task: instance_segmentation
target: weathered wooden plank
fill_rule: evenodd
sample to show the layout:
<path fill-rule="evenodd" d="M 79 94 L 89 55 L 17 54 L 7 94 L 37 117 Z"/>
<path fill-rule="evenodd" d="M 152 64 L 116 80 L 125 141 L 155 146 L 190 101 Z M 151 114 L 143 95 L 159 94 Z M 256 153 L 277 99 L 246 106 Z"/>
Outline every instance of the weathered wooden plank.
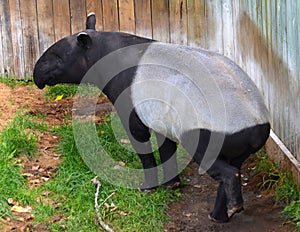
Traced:
<path fill-rule="evenodd" d="M 135 0 L 135 15 L 136 33 L 137 35 L 145 37 L 152 38 L 152 31 L 151 12 L 151 0 Z"/>
<path fill-rule="evenodd" d="M 188 45 L 193 46 L 205 47 L 206 42 L 206 38 L 205 34 L 206 30 L 205 7 L 205 0 L 187 0 L 187 29 Z"/>
<path fill-rule="evenodd" d="M 103 31 L 103 17 L 102 4 L 102 0 L 86 0 L 86 4 L 87 14 L 94 12 L 96 16 L 96 30 L 101 31 Z"/>
<path fill-rule="evenodd" d="M 234 58 L 235 51 L 234 50 L 234 35 L 233 16 L 233 9 L 232 0 L 222 0 L 222 22 L 223 26 L 222 30 L 223 36 L 223 45 L 224 55 L 232 59 Z"/>
<path fill-rule="evenodd" d="M 282 88 L 279 90 L 276 90 L 280 92 L 281 99 L 280 100 L 281 104 L 279 105 L 281 106 L 280 112 L 281 110 L 280 117 L 280 126 L 279 124 L 280 130 L 279 135 L 281 139 L 287 142 L 290 135 L 287 130 L 284 129 L 286 128 L 290 128 L 290 125 L 289 116 L 285 114 L 290 112 L 287 112 L 281 108 L 282 106 L 288 106 L 288 102 L 289 102 L 288 96 L 290 96 L 289 89 L 288 68 L 283 68 L 281 83 Z M 287 34 L 287 24 L 288 24 L 286 16 L 287 11 L 286 8 L 286 1 L 282 1 L 281 10 L 281 19 L 282 29 L 283 31 L 281 41 L 282 39 L 282 55 L 284 63 L 280 63 L 280 67 L 288 65 L 288 48 L 287 39 L 288 41 Z"/>
<path fill-rule="evenodd" d="M 6 74 L 9 75 L 13 73 L 13 66 L 12 41 L 12 36 L 11 29 L 10 24 L 11 26 L 10 17 L 10 12 L 8 0 L 4 0 L 0 3 L 0 7 L 1 27 L 2 47 L 2 52 L 3 66 L 1 72 Z"/>
<path fill-rule="evenodd" d="M 126 32 L 129 33 L 135 33 L 135 21 L 134 0 L 119 0 L 119 21 L 120 31 Z"/>
<path fill-rule="evenodd" d="M 186 45 L 187 43 L 187 1 L 185 0 L 173 0 L 169 1 L 169 6 L 170 14 L 169 12 L 170 22 L 170 42 L 173 43 L 178 44 L 182 44 Z"/>
<path fill-rule="evenodd" d="M 233 35 L 234 50 L 235 52 L 233 60 L 242 67 L 241 64 L 242 64 L 241 49 L 240 45 L 241 43 L 241 15 L 240 4 L 238 0 L 234 0 L 233 2 L 232 0 L 232 4 L 233 22 L 233 29 L 234 37 Z"/>
<path fill-rule="evenodd" d="M 62 38 L 71 34 L 71 20 L 70 9 L 69 0 L 53 0 L 53 5 L 54 23 L 55 41 L 56 41 Z"/>
<path fill-rule="evenodd" d="M 102 0 L 103 8 L 103 25 L 104 31 L 119 31 L 119 25 L 118 6 L 118 1 L 116 0 Z"/>
<path fill-rule="evenodd" d="M 217 52 L 221 54 L 223 53 L 223 48 L 222 27 L 222 5 L 221 5 L 219 0 L 207 0 L 205 1 L 205 5 L 206 23 L 207 21 L 206 28 L 206 45 L 208 49 Z"/>
<path fill-rule="evenodd" d="M 34 65 L 38 58 L 40 54 L 39 49 L 38 32 L 38 28 L 36 6 L 36 0 L 32 0 L 28 1 L 20 1 L 20 8 L 22 24 L 23 38 L 24 59 L 25 73 L 24 72 L 25 77 L 28 77 L 32 75 L 32 73 Z"/>
<path fill-rule="evenodd" d="M 23 43 L 22 32 L 22 24 L 20 10 L 20 4 L 19 0 L 9 0 L 10 16 L 11 21 L 12 41 L 12 51 L 11 51 L 14 58 L 14 73 L 17 77 L 21 79 L 25 77 L 24 62 L 25 64 L 24 57 Z M 1 52 L 0 52 L 1 55 L 3 53 Z"/>
<path fill-rule="evenodd" d="M 55 41 L 54 20 L 53 9 L 52 11 L 53 7 L 52 1 L 46 0 L 38 0 L 37 3 L 37 8 L 38 24 L 39 44 L 39 48 L 40 52 L 43 52 L 52 45 Z"/>
<path fill-rule="evenodd" d="M 3 45 L 4 47 L 2 36 L 3 38 L 2 33 L 2 27 L 6 26 L 2 24 L 5 24 L 3 23 L 2 22 L 2 18 L 0 18 L 0 47 L 1 45 L 0 50 L 0 75 L 3 75 L 4 73 L 4 65 L 3 56 L 4 56 L 3 49 Z M 0 8 L 3 8 L 1 5 Z"/>
<path fill-rule="evenodd" d="M 75 1 L 70 1 L 71 22 L 71 28 L 72 34 L 76 33 L 80 31 L 85 30 L 86 27 L 85 22 L 86 24 L 86 4 L 85 0 L 77 0 Z"/>
<path fill-rule="evenodd" d="M 286 98 L 287 102 L 286 109 L 286 115 L 285 120 L 289 120 L 288 127 L 289 128 L 285 128 L 285 133 L 286 137 L 285 140 L 288 146 L 291 147 L 293 152 L 295 151 L 294 143 L 295 135 L 292 135 L 292 131 L 295 131 L 295 122 L 299 121 L 295 113 L 297 107 L 296 103 L 299 103 L 299 94 L 297 97 L 298 89 L 295 81 L 296 77 L 295 74 L 300 75 L 295 73 L 296 69 L 296 62 L 298 54 L 294 53 L 297 49 L 297 44 L 295 43 L 297 39 L 297 27 L 296 22 L 297 18 L 295 9 L 293 10 L 296 6 L 294 1 L 286 0 L 286 11 L 287 25 L 286 29 L 287 31 L 287 54 L 288 64 L 287 62 L 288 68 L 288 78 L 290 83 Z"/>
<path fill-rule="evenodd" d="M 262 57 L 258 56 L 256 52 L 260 52 L 258 51 L 258 47 L 260 43 L 260 32 L 259 34 L 260 29 L 257 26 L 255 22 L 256 22 L 256 13 L 257 15 L 256 6 L 256 1 L 245 1 L 245 5 L 247 13 L 247 24 L 245 25 L 245 29 L 244 40 L 251 42 L 247 47 L 247 41 L 245 44 L 245 48 L 247 51 L 247 55 L 248 59 L 245 59 L 247 72 L 251 78 L 260 89 L 261 83 L 261 79 L 263 75 L 262 70 L 259 66 L 261 65 L 259 65 L 262 61 Z M 265 50 L 266 54 L 267 56 L 267 51 Z"/>
<path fill-rule="evenodd" d="M 256 0 L 255 3 L 256 9 L 255 14 L 255 18 L 254 20 L 256 28 L 257 28 L 254 34 L 256 38 L 256 44 L 254 52 L 254 56 L 256 59 L 257 65 L 257 69 L 264 70 L 264 75 L 267 75 L 267 69 L 265 69 L 266 64 L 268 61 L 268 57 L 267 42 L 263 34 L 264 20 L 264 14 L 263 12 L 264 10 L 262 6 L 262 1 L 260 0 Z M 264 77 L 254 75 L 253 78 L 256 84 L 259 88 L 264 95 L 264 90 L 262 85 L 262 81 Z M 252 34 L 249 35 L 252 36 Z"/>
<path fill-rule="evenodd" d="M 153 38 L 160 41 L 165 42 L 170 42 L 170 37 L 169 18 L 169 9 L 168 0 L 152 0 L 152 18 L 153 34 Z"/>

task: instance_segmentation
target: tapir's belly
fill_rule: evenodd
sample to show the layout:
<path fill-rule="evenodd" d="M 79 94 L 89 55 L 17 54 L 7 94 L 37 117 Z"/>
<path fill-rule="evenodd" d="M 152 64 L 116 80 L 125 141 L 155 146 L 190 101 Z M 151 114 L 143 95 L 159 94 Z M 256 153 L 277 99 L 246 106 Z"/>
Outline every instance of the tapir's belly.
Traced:
<path fill-rule="evenodd" d="M 158 65 L 155 61 L 150 65 L 142 65 L 138 67 L 131 88 L 131 93 L 133 104 L 138 115 L 144 124 L 155 131 L 164 135 L 176 141 L 180 142 L 183 133 L 194 129 L 207 129 L 213 131 L 222 132 L 230 134 L 255 125 L 266 123 L 268 119 L 267 111 L 257 89 L 252 82 L 246 83 L 246 88 L 242 86 L 239 78 L 235 79 L 224 75 L 216 75 L 212 72 L 205 70 L 211 68 L 206 66 L 198 69 L 196 73 L 189 71 L 184 71 L 185 67 L 177 70 L 176 65 L 172 67 L 167 67 L 162 65 Z"/>

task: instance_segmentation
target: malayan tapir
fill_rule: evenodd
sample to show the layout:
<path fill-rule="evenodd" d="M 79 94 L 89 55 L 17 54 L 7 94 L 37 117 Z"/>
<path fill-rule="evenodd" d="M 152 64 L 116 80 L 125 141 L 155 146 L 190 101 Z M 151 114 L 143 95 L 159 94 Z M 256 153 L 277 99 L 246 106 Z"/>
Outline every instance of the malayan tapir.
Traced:
<path fill-rule="evenodd" d="M 114 105 L 119 115 L 134 148 L 140 157 L 144 170 L 144 180 L 139 189 L 146 192 L 153 190 L 159 185 L 155 161 L 149 140 L 152 130 L 155 134 L 159 145 L 160 158 L 163 165 L 164 185 L 168 187 L 174 187 L 179 185 L 178 171 L 175 154 L 179 142 L 200 166 L 205 157 L 215 157 L 205 169 L 208 174 L 219 183 L 215 206 L 209 217 L 213 222 L 226 222 L 236 213 L 240 212 L 243 208 L 240 169 L 242 164 L 249 155 L 259 150 L 265 143 L 269 135 L 270 127 L 267 109 L 261 96 L 255 85 L 241 68 L 229 59 L 219 54 L 203 49 L 158 42 L 154 40 L 120 32 L 96 32 L 95 27 L 96 19 L 94 14 L 90 14 L 87 18 L 85 31 L 64 38 L 54 44 L 40 57 L 35 66 L 33 75 L 35 84 L 41 89 L 48 85 L 52 86 L 59 83 L 72 83 L 79 84 L 91 67 L 103 58 L 114 52 L 122 58 L 111 59 L 106 68 L 114 68 L 115 63 L 121 65 L 129 59 L 143 60 L 142 64 L 138 62 L 117 74 L 103 85 L 95 83 L 107 96 Z M 133 52 L 123 55 L 122 50 L 128 47 L 137 47 Z M 105 78 L 98 69 L 98 75 L 95 79 Z M 121 95 L 123 104 L 116 104 Z M 215 88 L 207 88 L 206 84 Z M 215 99 L 221 95 L 223 99 Z M 172 63 L 172 67 L 165 65 Z M 127 89 L 127 94 L 122 94 Z M 221 142 L 221 146 L 215 143 Z"/>

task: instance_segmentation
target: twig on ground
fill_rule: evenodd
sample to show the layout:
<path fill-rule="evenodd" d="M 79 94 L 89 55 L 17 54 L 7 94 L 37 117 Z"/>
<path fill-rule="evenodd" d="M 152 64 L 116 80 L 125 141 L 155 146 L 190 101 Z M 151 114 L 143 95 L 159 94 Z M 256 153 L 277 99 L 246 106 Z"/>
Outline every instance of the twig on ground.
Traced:
<path fill-rule="evenodd" d="M 116 193 L 114 192 L 107 197 L 99 206 L 98 201 L 98 199 L 101 186 L 101 182 L 97 179 L 97 175 L 96 177 L 92 179 L 93 184 L 97 187 L 95 195 L 95 207 L 94 205 L 97 214 L 98 220 L 100 224 L 103 229 L 109 232 L 114 232 L 107 224 L 106 225 L 102 219 L 100 212 L 99 213 L 99 208 L 110 198 Z"/>

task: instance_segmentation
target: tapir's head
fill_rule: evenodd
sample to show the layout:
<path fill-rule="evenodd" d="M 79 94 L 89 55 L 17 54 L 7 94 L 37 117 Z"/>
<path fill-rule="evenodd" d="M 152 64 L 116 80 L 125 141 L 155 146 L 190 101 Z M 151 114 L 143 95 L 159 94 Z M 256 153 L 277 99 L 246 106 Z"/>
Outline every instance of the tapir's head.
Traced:
<path fill-rule="evenodd" d="M 34 68 L 33 76 L 35 84 L 41 89 L 45 87 L 46 84 L 51 86 L 60 83 L 72 83 L 79 84 L 91 65 L 89 63 L 87 55 L 88 50 L 92 48 L 92 40 L 90 34 L 94 33 L 95 27 L 95 15 L 93 14 L 88 16 L 87 21 L 87 30 L 83 32 L 66 37 L 57 42 L 48 49 L 40 58 L 37 62 Z"/>

